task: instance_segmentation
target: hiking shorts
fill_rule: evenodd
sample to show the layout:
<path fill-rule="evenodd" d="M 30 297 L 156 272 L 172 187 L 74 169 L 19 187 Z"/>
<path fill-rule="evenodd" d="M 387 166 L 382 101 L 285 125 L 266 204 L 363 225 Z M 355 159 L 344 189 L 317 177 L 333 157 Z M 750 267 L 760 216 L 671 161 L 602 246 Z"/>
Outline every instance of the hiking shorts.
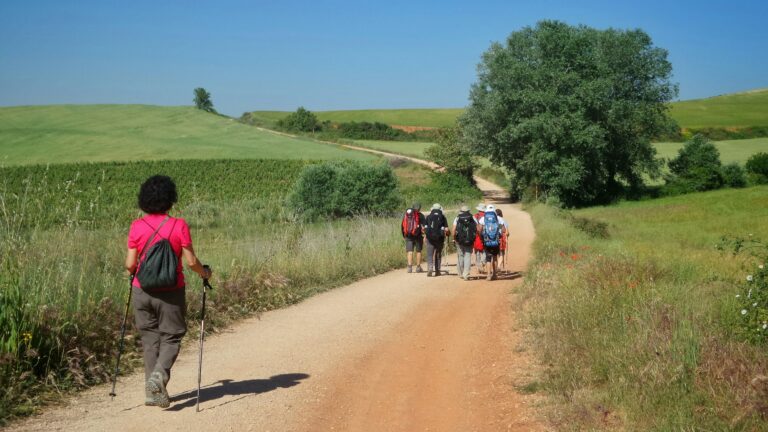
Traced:
<path fill-rule="evenodd" d="M 423 247 L 423 238 L 420 236 L 416 237 L 405 237 L 406 252 L 421 252 Z"/>
<path fill-rule="evenodd" d="M 498 256 L 500 252 L 500 247 L 498 246 L 488 246 L 486 245 L 484 249 L 486 257 L 486 262 L 492 262 L 494 257 Z"/>

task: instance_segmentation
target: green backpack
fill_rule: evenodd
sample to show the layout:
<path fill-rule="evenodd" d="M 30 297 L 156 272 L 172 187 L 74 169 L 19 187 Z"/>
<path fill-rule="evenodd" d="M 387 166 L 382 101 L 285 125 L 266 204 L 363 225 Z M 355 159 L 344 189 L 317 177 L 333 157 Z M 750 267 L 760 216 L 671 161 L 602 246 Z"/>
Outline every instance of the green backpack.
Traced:
<path fill-rule="evenodd" d="M 168 221 L 169 217 L 167 216 L 154 232 L 147 242 L 144 247 L 150 246 L 143 256 L 139 253 L 140 260 L 138 269 L 136 276 L 143 290 L 149 292 L 163 288 L 175 288 L 177 284 L 177 274 L 178 258 L 173 250 L 169 239 L 162 238 L 157 242 L 152 245 L 152 242 L 164 224 Z M 174 219 L 174 225 L 171 230 L 171 234 L 174 228 L 176 219 Z"/>

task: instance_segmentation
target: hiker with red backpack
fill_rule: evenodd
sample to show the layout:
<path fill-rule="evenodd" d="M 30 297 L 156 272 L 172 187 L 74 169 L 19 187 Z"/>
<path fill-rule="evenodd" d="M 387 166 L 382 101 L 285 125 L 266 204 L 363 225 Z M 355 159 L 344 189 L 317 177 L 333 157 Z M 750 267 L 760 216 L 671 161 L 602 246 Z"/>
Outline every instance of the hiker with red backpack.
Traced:
<path fill-rule="evenodd" d="M 500 239 L 500 253 L 502 265 L 502 269 L 506 269 L 506 254 L 508 247 L 508 238 L 510 235 L 509 224 L 504 220 L 502 210 L 497 208 L 495 211 L 498 217 L 500 222 L 503 226 L 503 234 Z"/>
<path fill-rule="evenodd" d="M 487 280 L 492 280 L 496 278 L 497 270 L 497 262 L 500 249 L 502 235 L 506 235 L 505 228 L 506 222 L 496 214 L 494 205 L 487 205 L 483 218 L 479 219 L 478 232 L 482 238 L 486 257 L 487 275 Z"/>
<path fill-rule="evenodd" d="M 482 274 L 484 272 L 485 260 L 485 255 L 483 242 L 481 235 L 476 235 L 473 246 L 473 250 L 475 257 L 475 265 L 479 274 Z M 479 211 L 474 216 L 475 221 L 477 226 L 479 226 L 479 222 L 484 216 L 486 207 L 484 203 L 479 203 L 476 208 Z"/>
<path fill-rule="evenodd" d="M 422 272 L 421 264 L 423 244 L 423 236 L 424 226 L 426 218 L 420 211 L 420 203 L 416 202 L 411 208 L 407 209 L 403 217 L 401 225 L 401 232 L 405 241 L 407 257 L 407 273 L 413 273 L 414 253 L 415 253 L 416 274 Z"/>
<path fill-rule="evenodd" d="M 149 178 L 141 185 L 138 200 L 139 208 L 147 215 L 132 222 L 128 236 L 125 267 L 132 276 L 131 291 L 135 322 L 141 336 L 145 371 L 145 405 L 166 408 L 171 404 L 166 387 L 170 378 L 172 367 L 178 355 L 181 340 L 187 331 L 185 317 L 186 313 L 185 282 L 182 266 L 182 255 L 190 269 L 199 274 L 202 279 L 210 278 L 212 270 L 200 263 L 193 249 L 189 228 L 184 219 L 169 217 L 168 212 L 177 201 L 176 186 L 170 177 L 158 175 Z"/>
<path fill-rule="evenodd" d="M 428 269 L 427 276 L 432 277 L 434 272 L 434 276 L 441 276 L 441 264 L 442 252 L 444 245 L 446 236 L 450 235 L 450 231 L 448 228 L 447 218 L 443 215 L 441 205 L 436 203 L 432 207 L 430 214 L 426 217 L 425 231 L 427 242 Z"/>
<path fill-rule="evenodd" d="M 457 260 L 458 275 L 465 280 L 469 280 L 471 264 L 471 257 L 473 253 L 473 246 L 476 238 L 478 237 L 476 223 L 474 216 L 469 212 L 469 208 L 465 205 L 460 208 L 460 212 L 454 220 L 453 225 L 454 241 L 457 247 L 458 261 Z"/>

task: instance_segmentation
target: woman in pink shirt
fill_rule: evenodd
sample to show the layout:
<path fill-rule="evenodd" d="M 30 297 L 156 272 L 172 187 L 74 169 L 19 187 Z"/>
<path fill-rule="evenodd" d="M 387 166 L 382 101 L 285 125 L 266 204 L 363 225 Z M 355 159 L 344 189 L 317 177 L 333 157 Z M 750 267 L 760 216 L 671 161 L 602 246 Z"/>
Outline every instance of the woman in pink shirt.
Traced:
<path fill-rule="evenodd" d="M 182 265 L 182 256 L 190 269 L 199 274 L 201 278 L 209 278 L 212 272 L 200 263 L 194 252 L 188 225 L 183 219 L 170 217 L 167 213 L 177 201 L 176 186 L 170 177 L 155 175 L 146 180 L 141 186 L 138 198 L 138 205 L 147 215 L 132 222 L 128 236 L 125 267 L 133 276 L 140 269 L 146 253 L 152 245 L 164 239 L 168 240 L 177 259 L 175 285 L 144 290 L 138 277 L 133 277 L 133 304 L 136 326 L 140 330 L 145 368 L 146 394 L 145 405 L 166 408 L 171 404 L 166 388 L 172 366 L 178 356 L 181 340 L 186 332 L 186 321 L 185 283 Z"/>

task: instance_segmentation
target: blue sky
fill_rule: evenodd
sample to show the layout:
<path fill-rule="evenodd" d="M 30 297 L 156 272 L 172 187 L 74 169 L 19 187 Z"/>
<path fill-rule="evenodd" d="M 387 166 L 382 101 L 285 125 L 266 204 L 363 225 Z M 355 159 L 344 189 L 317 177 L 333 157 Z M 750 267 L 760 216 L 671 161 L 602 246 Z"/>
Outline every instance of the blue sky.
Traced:
<path fill-rule="evenodd" d="M 493 41 L 503 41 L 509 33 L 547 18 L 602 28 L 643 28 L 657 45 L 669 50 L 681 99 L 697 98 L 768 86 L 768 1 L 556 1 L 388 1 L 384 2 L 336 1 L 67 1 L 1 0 L 0 5 L 0 106 L 60 103 L 140 103 L 166 105 L 191 105 L 193 87 L 203 86 L 212 93 L 214 105 L 221 112 L 232 115 L 255 109 L 293 110 L 300 104 L 312 110 L 380 108 L 464 107 L 480 56 Z"/>

